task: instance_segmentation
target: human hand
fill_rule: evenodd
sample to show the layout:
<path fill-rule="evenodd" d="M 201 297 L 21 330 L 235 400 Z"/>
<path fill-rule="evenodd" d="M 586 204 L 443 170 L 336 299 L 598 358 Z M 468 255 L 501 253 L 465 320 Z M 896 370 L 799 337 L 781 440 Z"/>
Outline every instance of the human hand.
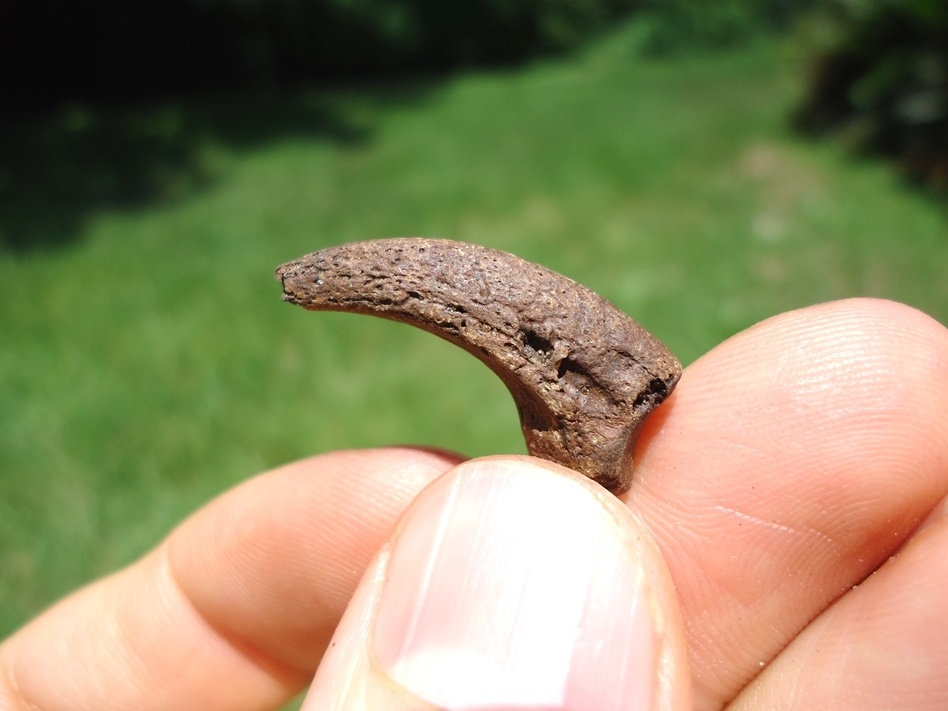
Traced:
<path fill-rule="evenodd" d="M 525 458 L 498 457 L 461 464 L 450 455 L 403 449 L 332 453 L 294 464 L 246 482 L 198 512 L 140 562 L 69 597 L 0 645 L 0 709 L 275 709 L 317 673 L 304 709 L 720 709 L 931 709 L 948 707 L 948 406 L 948 330 L 916 311 L 888 302 L 852 301 L 819 306 L 771 319 L 724 343 L 688 368 L 673 396 L 649 421 L 639 443 L 635 481 L 621 501 L 555 465 Z"/>

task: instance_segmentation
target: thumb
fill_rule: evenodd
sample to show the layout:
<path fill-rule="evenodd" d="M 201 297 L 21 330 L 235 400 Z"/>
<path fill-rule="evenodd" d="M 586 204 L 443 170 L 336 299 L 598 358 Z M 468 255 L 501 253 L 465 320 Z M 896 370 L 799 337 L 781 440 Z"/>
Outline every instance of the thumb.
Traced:
<path fill-rule="evenodd" d="M 676 711 L 690 708 L 690 687 L 681 624 L 672 584 L 660 556 L 645 528 L 618 499 L 578 474 L 552 464 L 528 458 L 499 457 L 465 462 L 429 485 L 409 507 L 391 538 L 362 580 L 322 662 L 301 711 L 331 710 L 360 711 L 446 709 L 453 711 L 498 711 L 505 710 Z"/>

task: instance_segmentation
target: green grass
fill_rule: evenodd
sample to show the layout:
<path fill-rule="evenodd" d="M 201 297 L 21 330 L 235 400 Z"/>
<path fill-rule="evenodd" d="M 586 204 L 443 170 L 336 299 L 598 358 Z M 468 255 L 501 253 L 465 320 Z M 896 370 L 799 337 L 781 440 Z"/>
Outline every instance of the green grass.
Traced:
<path fill-rule="evenodd" d="M 415 442 L 480 454 L 524 451 L 513 406 L 499 382 L 475 360 L 431 336 L 388 322 L 337 314 L 311 314 L 282 303 L 272 271 L 277 264 L 327 245 L 388 235 L 446 236 L 505 249 L 563 272 L 605 295 L 663 339 L 686 363 L 761 318 L 816 302 L 862 294 L 907 301 L 948 323 L 948 222 L 943 206 L 907 187 L 882 163 L 853 160 L 831 145 L 808 142 L 787 133 L 787 116 L 799 93 L 803 67 L 778 45 L 763 45 L 734 54 L 660 62 L 637 59 L 621 33 L 577 59 L 508 72 L 470 74 L 439 82 L 280 95 L 302 121 L 247 128 L 240 101 L 212 101 L 128 110 L 142 124 L 188 136 L 187 161 L 164 166 L 136 199 L 82 203 L 62 221 L 56 200 L 30 202 L 47 231 L 36 247 L 0 251 L 0 636 L 65 592 L 139 556 L 189 512 L 244 477 L 293 459 L 336 448 Z M 270 99 L 248 98 L 247 111 L 261 110 Z"/>

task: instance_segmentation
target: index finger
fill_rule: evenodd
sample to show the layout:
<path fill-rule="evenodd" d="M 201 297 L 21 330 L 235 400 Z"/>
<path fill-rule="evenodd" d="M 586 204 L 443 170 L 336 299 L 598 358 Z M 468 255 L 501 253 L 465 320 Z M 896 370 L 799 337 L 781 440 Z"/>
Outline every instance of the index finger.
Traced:
<path fill-rule="evenodd" d="M 460 461 L 448 454 L 403 448 L 331 453 L 305 460 L 251 479 L 213 501 L 182 524 L 155 551 L 133 565 L 68 597 L 0 645 L 0 708 L 95 709 L 255 709 L 279 707 L 310 680 L 358 580 L 405 507 L 426 484 Z"/>

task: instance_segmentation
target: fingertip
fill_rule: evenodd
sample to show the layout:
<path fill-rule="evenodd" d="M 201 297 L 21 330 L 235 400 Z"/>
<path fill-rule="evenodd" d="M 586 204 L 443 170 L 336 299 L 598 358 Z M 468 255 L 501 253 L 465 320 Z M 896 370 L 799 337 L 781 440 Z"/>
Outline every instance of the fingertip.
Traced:
<path fill-rule="evenodd" d="M 747 332 L 743 365 L 750 371 L 748 359 L 756 359 L 758 378 L 762 369 L 770 372 L 768 397 L 772 406 L 782 407 L 786 432 L 795 429 L 818 440 L 819 430 L 833 438 L 842 432 L 863 434 L 853 441 L 853 457 L 891 459 L 894 472 L 900 470 L 908 461 L 918 473 L 944 472 L 948 466 L 948 386 L 948 329 L 926 314 L 905 304 L 879 299 L 859 298 L 818 305 L 772 319 Z"/>
<path fill-rule="evenodd" d="M 656 536 L 677 584 L 686 617 L 699 696 L 721 703 L 757 673 L 759 660 L 770 658 L 815 615 L 890 556 L 948 492 L 948 334 L 948 330 L 926 314 L 906 305 L 875 299 L 853 299 L 814 306 L 773 317 L 729 339 L 688 367 L 640 458 L 629 500 Z"/>
<path fill-rule="evenodd" d="M 419 483 L 423 487 L 431 480 L 467 459 L 464 455 L 450 450 L 433 447 L 409 445 L 394 445 L 367 449 L 340 450 L 314 455 L 288 463 L 260 476 L 263 477 L 305 477 L 324 478 L 331 469 L 333 479 L 346 486 L 356 496 L 360 494 L 363 488 L 378 491 L 394 485 L 398 490 L 410 489 L 417 493 Z"/>
<path fill-rule="evenodd" d="M 706 354 L 687 369 L 664 416 L 667 427 L 653 434 L 652 448 L 687 446 L 694 449 L 694 437 L 683 444 L 680 432 L 713 431 L 717 437 L 776 452 L 793 445 L 820 446 L 822 437 L 832 439 L 852 433 L 852 456 L 872 455 L 899 460 L 925 458 L 916 469 L 932 472 L 948 467 L 948 397 L 948 329 L 913 307 L 891 301 L 862 298 L 822 304 L 773 317 L 737 335 Z"/>
<path fill-rule="evenodd" d="M 390 534 L 399 516 L 424 487 L 457 464 L 460 457 L 443 451 L 409 447 L 390 447 L 368 450 L 343 450 L 303 459 L 247 480 L 195 513 L 168 538 L 168 555 L 175 577 L 194 609 L 222 634 L 240 640 L 287 668 L 301 671 L 315 668 L 343 611 L 368 564 Z"/>
<path fill-rule="evenodd" d="M 588 708 L 686 708 L 689 688 L 681 626 L 671 581 L 644 529 L 617 499 L 579 475 L 552 464 L 525 457 L 495 457 L 463 463 L 427 488 L 412 504 L 380 558 L 383 569 L 365 579 L 334 640 L 326 669 L 346 669 L 347 689 L 341 689 L 335 674 L 320 668 L 307 708 L 322 708 L 329 701 L 367 694 L 366 689 L 396 686 L 409 698 L 422 699 L 432 707 L 460 709 L 503 709 L 518 705 L 547 709 Z M 365 665 L 366 658 L 376 660 L 375 668 Z M 326 697 L 329 686 L 337 697 Z"/>

